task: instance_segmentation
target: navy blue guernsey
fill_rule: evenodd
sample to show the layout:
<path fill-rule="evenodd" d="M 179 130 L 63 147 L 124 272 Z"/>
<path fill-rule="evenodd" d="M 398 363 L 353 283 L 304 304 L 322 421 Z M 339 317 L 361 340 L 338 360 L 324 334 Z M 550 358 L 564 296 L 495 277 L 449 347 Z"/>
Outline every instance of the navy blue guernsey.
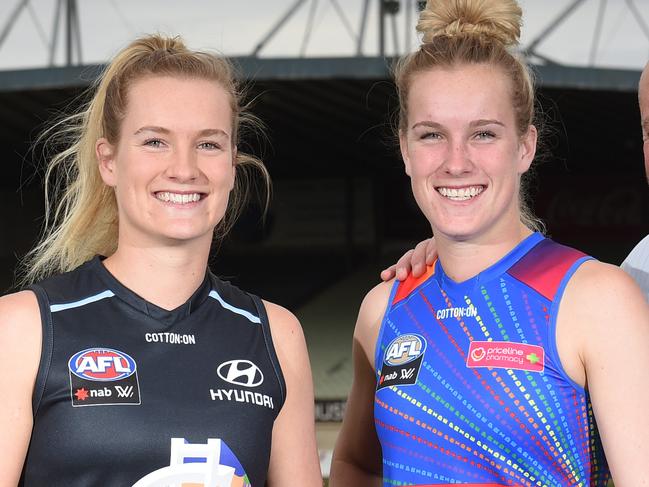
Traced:
<path fill-rule="evenodd" d="M 34 427 L 20 486 L 135 486 L 140 487 L 192 484 L 216 486 L 263 486 L 266 481 L 274 421 L 285 399 L 285 384 L 272 343 L 265 309 L 259 298 L 244 292 L 208 272 L 202 285 L 187 302 L 170 312 L 153 305 L 123 286 L 105 268 L 97 257 L 77 269 L 31 286 L 38 298 L 43 324 L 43 349 L 33 397 Z"/>

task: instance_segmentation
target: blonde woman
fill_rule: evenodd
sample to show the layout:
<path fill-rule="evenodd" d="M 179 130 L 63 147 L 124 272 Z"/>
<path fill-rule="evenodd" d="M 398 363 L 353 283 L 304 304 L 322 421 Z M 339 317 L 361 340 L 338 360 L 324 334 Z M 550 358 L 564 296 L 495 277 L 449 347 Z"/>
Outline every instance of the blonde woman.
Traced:
<path fill-rule="evenodd" d="M 331 486 L 409 485 L 524 486 L 605 486 L 611 473 L 617 487 L 649 486 L 649 464 L 644 444 L 649 434 L 649 417 L 644 409 L 649 400 L 649 309 L 639 289 L 623 271 L 545 238 L 525 205 L 520 181 L 534 160 L 538 136 L 534 124 L 534 90 L 526 66 L 511 52 L 518 42 L 522 12 L 515 0 L 429 0 L 417 26 L 424 39 L 419 50 L 402 60 L 395 75 L 401 106 L 399 130 L 400 148 L 413 193 L 434 234 L 438 258 L 421 277 L 377 285 L 362 302 L 354 336 L 354 380 L 332 465 Z"/>
<path fill-rule="evenodd" d="M 44 235 L 28 260 L 29 289 L 0 299 L 0 367 L 7 372 L 0 379 L 0 486 L 53 486 L 152 486 L 193 483 L 212 486 L 321 485 L 314 435 L 312 383 L 305 344 L 299 323 L 289 311 L 246 293 L 215 277 L 206 266 L 215 231 L 224 232 L 239 204 L 246 168 L 262 163 L 237 151 L 238 132 L 244 116 L 230 65 L 220 56 L 188 50 L 180 39 L 150 36 L 135 40 L 110 62 L 85 110 L 62 125 L 57 143 L 72 141 L 68 149 L 51 160 L 49 185 L 55 184 L 60 199 Z"/>

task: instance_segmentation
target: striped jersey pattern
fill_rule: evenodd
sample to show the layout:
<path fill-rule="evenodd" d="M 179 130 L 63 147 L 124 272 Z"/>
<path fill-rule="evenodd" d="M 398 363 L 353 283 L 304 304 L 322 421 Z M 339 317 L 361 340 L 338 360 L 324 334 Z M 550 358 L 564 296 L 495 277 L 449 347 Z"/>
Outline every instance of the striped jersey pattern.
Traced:
<path fill-rule="evenodd" d="M 542 487 L 605 486 L 609 475 L 587 392 L 567 376 L 560 363 L 555 340 L 556 320 L 559 303 L 567 282 L 578 267 L 590 257 L 534 233 L 497 263 L 469 280 L 458 283 L 447 277 L 438 260 L 423 277 L 395 284 L 377 342 L 375 362 L 377 377 L 374 412 L 376 430 L 382 447 L 384 486 L 440 486 L 454 484 L 485 487 L 506 486 Z"/>

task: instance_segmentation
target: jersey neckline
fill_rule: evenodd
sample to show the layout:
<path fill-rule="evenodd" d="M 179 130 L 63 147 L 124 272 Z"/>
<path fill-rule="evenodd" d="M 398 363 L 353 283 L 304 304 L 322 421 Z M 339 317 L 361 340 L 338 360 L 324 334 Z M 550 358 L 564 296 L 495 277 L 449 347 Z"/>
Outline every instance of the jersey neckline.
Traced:
<path fill-rule="evenodd" d="M 479 288 L 482 284 L 500 276 L 504 273 L 541 241 L 545 239 L 545 236 L 539 232 L 535 232 L 525 238 L 504 256 L 494 264 L 472 277 L 464 281 L 456 282 L 446 274 L 438 258 L 435 263 L 434 277 L 445 290 L 453 295 L 458 293 L 465 294 L 475 289 Z"/>
<path fill-rule="evenodd" d="M 211 290 L 211 283 L 209 277 L 209 271 L 206 270 L 205 276 L 202 282 L 197 289 L 187 301 L 174 309 L 167 310 L 156 305 L 146 300 L 124 285 L 114 276 L 107 270 L 102 261 L 106 258 L 102 256 L 95 256 L 89 263 L 91 268 L 98 276 L 101 281 L 119 298 L 134 308 L 164 325 L 171 325 L 186 318 L 202 304 L 207 298 Z"/>

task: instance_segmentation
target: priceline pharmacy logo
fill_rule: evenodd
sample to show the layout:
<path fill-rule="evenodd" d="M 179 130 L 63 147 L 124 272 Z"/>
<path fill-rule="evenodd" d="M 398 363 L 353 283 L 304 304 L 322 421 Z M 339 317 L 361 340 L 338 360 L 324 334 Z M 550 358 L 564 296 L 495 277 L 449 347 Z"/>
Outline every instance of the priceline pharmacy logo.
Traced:
<path fill-rule="evenodd" d="M 543 347 L 539 346 L 520 343 L 504 341 L 500 342 L 494 341 L 472 341 L 469 348 L 469 352 L 467 356 L 467 368 L 492 367 L 523 370 L 535 372 L 543 372 L 545 355 Z"/>

